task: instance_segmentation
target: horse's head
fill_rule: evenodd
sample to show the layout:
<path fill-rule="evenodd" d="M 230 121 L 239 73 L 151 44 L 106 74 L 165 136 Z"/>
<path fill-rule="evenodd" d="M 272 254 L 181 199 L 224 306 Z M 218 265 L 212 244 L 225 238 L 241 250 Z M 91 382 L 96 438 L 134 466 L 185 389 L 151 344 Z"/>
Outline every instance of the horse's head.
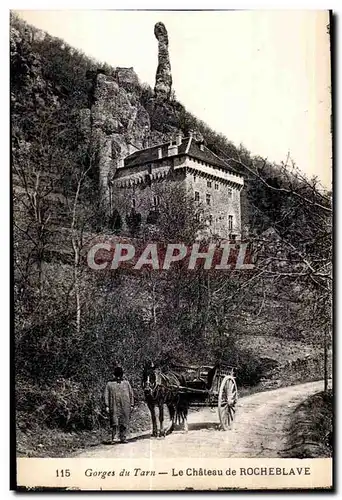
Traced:
<path fill-rule="evenodd" d="M 153 362 L 150 361 L 145 363 L 143 371 L 142 382 L 142 387 L 146 395 L 152 395 L 157 386 L 160 382 L 160 371 Z"/>

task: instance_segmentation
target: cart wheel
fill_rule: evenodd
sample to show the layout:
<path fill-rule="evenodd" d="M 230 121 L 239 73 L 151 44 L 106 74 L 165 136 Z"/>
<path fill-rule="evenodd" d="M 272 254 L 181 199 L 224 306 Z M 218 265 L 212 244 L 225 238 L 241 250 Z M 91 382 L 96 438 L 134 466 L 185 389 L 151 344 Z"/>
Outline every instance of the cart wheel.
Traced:
<path fill-rule="evenodd" d="M 227 430 L 230 428 L 233 421 L 235 417 L 236 405 L 238 396 L 237 391 L 237 387 L 236 382 L 233 376 L 227 375 L 223 379 L 219 389 L 218 406 L 219 419 L 223 430 Z"/>

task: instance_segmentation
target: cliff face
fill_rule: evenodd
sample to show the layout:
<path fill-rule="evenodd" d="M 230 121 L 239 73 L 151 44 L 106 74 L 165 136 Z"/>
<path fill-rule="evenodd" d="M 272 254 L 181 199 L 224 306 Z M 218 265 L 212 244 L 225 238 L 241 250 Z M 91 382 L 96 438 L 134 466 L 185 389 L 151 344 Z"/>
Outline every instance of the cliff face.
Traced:
<path fill-rule="evenodd" d="M 147 102 L 145 107 L 140 103 L 141 91 L 138 77 L 132 68 L 117 68 L 109 75 L 99 73 L 94 77 L 90 91 L 92 98 L 90 105 L 90 111 L 82 110 L 83 123 L 87 123 L 89 131 L 98 150 L 100 187 L 105 198 L 106 197 L 108 182 L 112 177 L 125 156 L 139 149 L 145 148 L 169 139 L 169 136 L 177 132 L 178 128 L 171 125 L 175 112 L 169 101 L 171 93 L 172 81 L 171 68 L 168 50 L 168 36 L 167 31 L 163 23 L 156 23 L 154 32 L 158 42 L 158 65 L 154 93 Z M 164 132 L 158 130 L 158 124 L 163 122 L 171 124 L 165 127 Z"/>
<path fill-rule="evenodd" d="M 122 77 L 114 75 L 105 75 L 100 73 L 96 77 L 92 88 L 93 101 L 89 109 L 81 109 L 83 126 L 88 127 L 88 131 L 98 151 L 98 166 L 100 186 L 104 196 L 107 190 L 108 181 L 112 178 L 116 169 L 121 163 L 124 157 L 139 149 L 148 147 L 168 139 L 169 135 L 152 128 L 151 119 L 155 121 L 159 118 L 165 117 L 165 103 L 156 103 L 154 97 L 150 100 L 145 108 L 140 102 L 140 90 L 131 86 L 122 87 Z"/>
<path fill-rule="evenodd" d="M 113 175 L 121 159 L 136 150 L 144 147 L 150 130 L 150 121 L 148 113 L 139 102 L 136 92 L 126 90 L 118 84 L 122 76 L 117 77 L 100 73 L 96 77 L 94 84 L 93 99 L 89 112 L 82 110 L 83 116 L 85 115 L 88 120 L 89 133 L 98 151 L 98 165 L 100 186 L 105 195 L 109 178 Z"/>

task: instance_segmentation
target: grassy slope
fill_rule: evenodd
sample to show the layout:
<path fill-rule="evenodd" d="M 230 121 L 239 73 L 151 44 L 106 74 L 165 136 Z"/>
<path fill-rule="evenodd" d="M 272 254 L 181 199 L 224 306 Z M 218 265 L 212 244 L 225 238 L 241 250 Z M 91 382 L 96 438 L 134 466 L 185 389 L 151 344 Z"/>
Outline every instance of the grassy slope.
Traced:
<path fill-rule="evenodd" d="M 62 457 L 69 456 L 77 451 L 101 444 L 107 443 L 110 437 L 109 424 L 107 428 L 96 429 L 92 431 L 72 432 L 64 432 L 58 429 L 52 429 L 36 426 L 24 432 L 18 428 L 17 432 L 17 457 Z M 150 418 L 147 406 L 143 403 L 139 403 L 133 412 L 131 419 L 131 425 L 130 429 L 132 433 L 136 433 L 148 430 L 150 427 Z"/>
<path fill-rule="evenodd" d="M 270 358 L 282 364 L 287 361 L 293 361 L 299 357 L 302 358 L 308 355 L 312 355 L 318 352 L 318 348 L 299 340 L 284 339 L 273 335 L 258 335 L 248 334 L 245 336 L 239 338 L 238 343 L 240 347 L 250 349 L 258 353 L 259 356 L 263 358 Z"/>
<path fill-rule="evenodd" d="M 286 449 L 283 454 L 283 458 L 307 458 L 332 457 L 332 442 L 333 438 L 332 429 L 333 399 L 332 390 L 326 393 L 322 393 L 314 394 L 296 408 L 293 414 L 287 430 L 289 434 L 288 443 Z"/>

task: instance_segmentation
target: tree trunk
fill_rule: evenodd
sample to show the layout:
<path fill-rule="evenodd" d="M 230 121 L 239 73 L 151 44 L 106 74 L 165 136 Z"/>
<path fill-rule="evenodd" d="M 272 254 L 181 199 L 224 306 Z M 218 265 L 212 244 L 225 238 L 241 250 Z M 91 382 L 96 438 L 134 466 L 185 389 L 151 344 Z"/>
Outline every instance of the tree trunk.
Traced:
<path fill-rule="evenodd" d="M 155 327 L 157 323 L 157 318 L 156 309 L 157 311 L 156 296 L 155 290 L 156 286 L 156 282 L 153 282 L 152 289 L 152 313 L 153 323 Z"/>
<path fill-rule="evenodd" d="M 77 243 L 75 243 L 74 246 L 75 259 L 74 262 L 74 285 L 75 289 L 76 311 L 76 333 L 78 337 L 80 335 L 81 325 L 81 304 L 80 297 L 79 274 L 79 248 L 77 247 Z"/>
<path fill-rule="evenodd" d="M 328 390 L 329 373 L 328 366 L 328 331 L 327 333 L 328 327 L 326 326 L 324 330 L 324 392 L 327 392 Z"/>

